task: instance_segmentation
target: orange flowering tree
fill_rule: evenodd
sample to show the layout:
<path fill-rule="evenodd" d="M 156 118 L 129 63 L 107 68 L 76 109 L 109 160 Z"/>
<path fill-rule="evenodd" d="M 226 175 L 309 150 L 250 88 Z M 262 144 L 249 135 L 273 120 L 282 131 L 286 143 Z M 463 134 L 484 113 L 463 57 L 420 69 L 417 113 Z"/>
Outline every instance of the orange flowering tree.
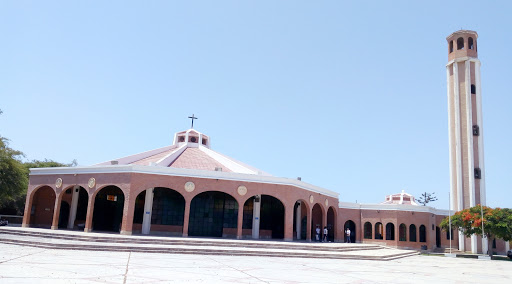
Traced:
<path fill-rule="evenodd" d="M 484 234 L 487 238 L 489 251 L 488 252 L 489 256 L 492 256 L 491 240 L 495 238 L 507 241 L 512 240 L 512 209 L 506 208 L 492 208 L 478 205 L 473 207 L 456 212 L 455 214 L 451 216 L 451 226 L 463 232 L 466 237 L 469 237 L 474 234 L 481 236 Z M 449 229 L 449 217 L 447 217 L 441 222 L 440 226 L 446 231 Z M 483 224 L 483 233 L 482 230 L 482 222 Z"/>

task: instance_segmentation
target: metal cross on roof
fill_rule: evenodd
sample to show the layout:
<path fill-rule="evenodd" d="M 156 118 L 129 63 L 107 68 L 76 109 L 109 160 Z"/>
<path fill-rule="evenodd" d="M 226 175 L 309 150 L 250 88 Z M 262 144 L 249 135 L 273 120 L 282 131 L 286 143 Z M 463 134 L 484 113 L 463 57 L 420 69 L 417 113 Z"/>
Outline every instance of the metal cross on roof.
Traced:
<path fill-rule="evenodd" d="M 193 115 L 188 117 L 189 118 L 193 121 L 192 122 L 191 128 L 193 128 L 194 120 L 197 119 L 198 119 L 198 118 L 194 116 L 194 113 Z"/>

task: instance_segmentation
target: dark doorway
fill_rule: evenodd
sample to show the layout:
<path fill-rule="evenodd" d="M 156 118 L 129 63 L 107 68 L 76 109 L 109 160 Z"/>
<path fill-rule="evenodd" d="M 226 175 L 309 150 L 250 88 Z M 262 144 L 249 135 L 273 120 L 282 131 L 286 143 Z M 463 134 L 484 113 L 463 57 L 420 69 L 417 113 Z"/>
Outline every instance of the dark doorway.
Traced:
<path fill-rule="evenodd" d="M 328 237 L 328 241 L 334 242 L 335 232 L 336 228 L 335 223 L 336 225 L 335 213 L 332 207 L 330 207 L 327 212 L 327 221 Z"/>
<path fill-rule="evenodd" d="M 85 226 L 89 196 L 85 188 L 81 187 L 79 189 L 79 193 L 77 207 L 76 215 L 75 220 L 75 224 L 79 230 L 83 230 Z"/>
<path fill-rule="evenodd" d="M 107 186 L 99 191 L 95 198 L 93 218 L 93 230 L 100 231 L 105 231 L 120 232 L 121 224 L 123 215 L 124 201 L 124 195 L 121 189 L 115 186 Z"/>
<path fill-rule="evenodd" d="M 436 226 L 436 247 L 440 248 L 441 246 L 441 232 L 440 228 Z"/>
<path fill-rule="evenodd" d="M 189 236 L 203 236 L 218 237 L 229 236 L 233 237 L 236 236 L 238 205 L 237 201 L 231 196 L 225 193 L 214 191 L 210 191 L 199 194 L 193 198 L 190 207 L 190 212 L 188 232 Z"/>
<path fill-rule="evenodd" d="M 151 220 L 151 231 L 155 232 L 158 231 L 176 235 L 182 235 L 184 218 L 185 200 L 181 194 L 174 190 L 167 188 L 156 187 L 158 188 L 154 188 L 153 202 Z"/>
<path fill-rule="evenodd" d="M 307 234 L 307 209 L 305 203 L 302 201 L 297 201 L 294 206 L 294 219 L 293 217 L 294 239 L 296 239 L 305 240 L 307 237 L 306 232 Z M 299 224 L 297 224 L 297 209 L 300 205 L 300 213 Z M 297 230 L 299 226 L 300 225 L 299 239 L 298 237 L 297 239 Z"/>
<path fill-rule="evenodd" d="M 322 240 L 323 228 L 323 213 L 321 208 L 319 204 L 318 203 L 313 206 L 312 211 L 311 232 L 312 240 L 315 241 L 320 241 Z M 317 240 L 317 238 L 317 228 L 319 228 L 319 235 Z"/>
<path fill-rule="evenodd" d="M 284 206 L 279 199 L 269 195 L 261 195 L 260 200 L 260 220 L 259 237 L 263 239 L 265 238 L 280 239 L 284 239 Z M 255 197 L 253 196 L 244 203 L 243 229 L 252 229 L 253 210 Z"/>
<path fill-rule="evenodd" d="M 355 243 L 356 239 L 356 227 L 355 222 L 351 221 L 353 220 L 349 220 L 345 222 L 343 234 L 344 234 L 345 238 L 344 237 L 345 242 L 354 243 Z M 350 229 L 350 235 L 347 235 L 347 229 Z"/>
<path fill-rule="evenodd" d="M 62 201 L 61 203 L 59 215 L 59 220 L 58 227 L 59 229 L 63 228 L 63 229 L 67 228 L 68 222 L 69 221 L 70 207 L 69 203 L 65 201 Z"/>

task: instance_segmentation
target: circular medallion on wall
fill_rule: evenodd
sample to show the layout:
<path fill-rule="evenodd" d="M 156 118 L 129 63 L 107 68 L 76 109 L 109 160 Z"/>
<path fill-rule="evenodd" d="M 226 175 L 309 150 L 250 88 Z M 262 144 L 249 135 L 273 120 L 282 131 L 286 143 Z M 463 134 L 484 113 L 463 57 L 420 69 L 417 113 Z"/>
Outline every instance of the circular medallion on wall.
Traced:
<path fill-rule="evenodd" d="M 95 178 L 90 178 L 88 182 L 88 186 L 89 188 L 93 188 L 94 187 L 96 183 Z"/>
<path fill-rule="evenodd" d="M 57 178 L 55 184 L 56 188 L 60 188 L 61 187 L 63 182 L 62 178 Z"/>
<path fill-rule="evenodd" d="M 242 196 L 246 195 L 247 191 L 247 188 L 246 187 L 242 185 L 243 186 L 239 186 L 237 190 L 239 195 Z"/>
<path fill-rule="evenodd" d="M 328 203 L 329 203 L 327 198 L 326 200 L 325 198 L 325 206 L 328 207 Z"/>
<path fill-rule="evenodd" d="M 193 182 L 189 181 L 190 182 L 186 182 L 184 187 L 187 192 L 191 192 L 194 191 L 195 187 L 195 184 Z"/>
<path fill-rule="evenodd" d="M 313 204 L 314 200 L 313 194 L 312 196 L 311 194 L 309 200 L 311 204 L 312 202 Z"/>

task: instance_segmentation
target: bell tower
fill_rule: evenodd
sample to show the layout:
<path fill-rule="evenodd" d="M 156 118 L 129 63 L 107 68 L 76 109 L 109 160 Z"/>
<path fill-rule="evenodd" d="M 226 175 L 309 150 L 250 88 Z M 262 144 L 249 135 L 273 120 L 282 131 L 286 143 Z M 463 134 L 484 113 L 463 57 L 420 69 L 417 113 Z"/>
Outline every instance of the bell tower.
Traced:
<path fill-rule="evenodd" d="M 481 204 L 486 205 L 483 141 L 482 106 L 481 91 L 480 62 L 478 58 L 477 41 L 478 33 L 468 30 L 458 30 L 447 37 L 448 49 L 448 64 L 446 65 L 449 124 L 449 152 L 450 174 L 451 209 L 457 211 Z M 459 250 L 476 252 L 488 249 L 475 235 L 468 239 L 459 234 Z"/>

